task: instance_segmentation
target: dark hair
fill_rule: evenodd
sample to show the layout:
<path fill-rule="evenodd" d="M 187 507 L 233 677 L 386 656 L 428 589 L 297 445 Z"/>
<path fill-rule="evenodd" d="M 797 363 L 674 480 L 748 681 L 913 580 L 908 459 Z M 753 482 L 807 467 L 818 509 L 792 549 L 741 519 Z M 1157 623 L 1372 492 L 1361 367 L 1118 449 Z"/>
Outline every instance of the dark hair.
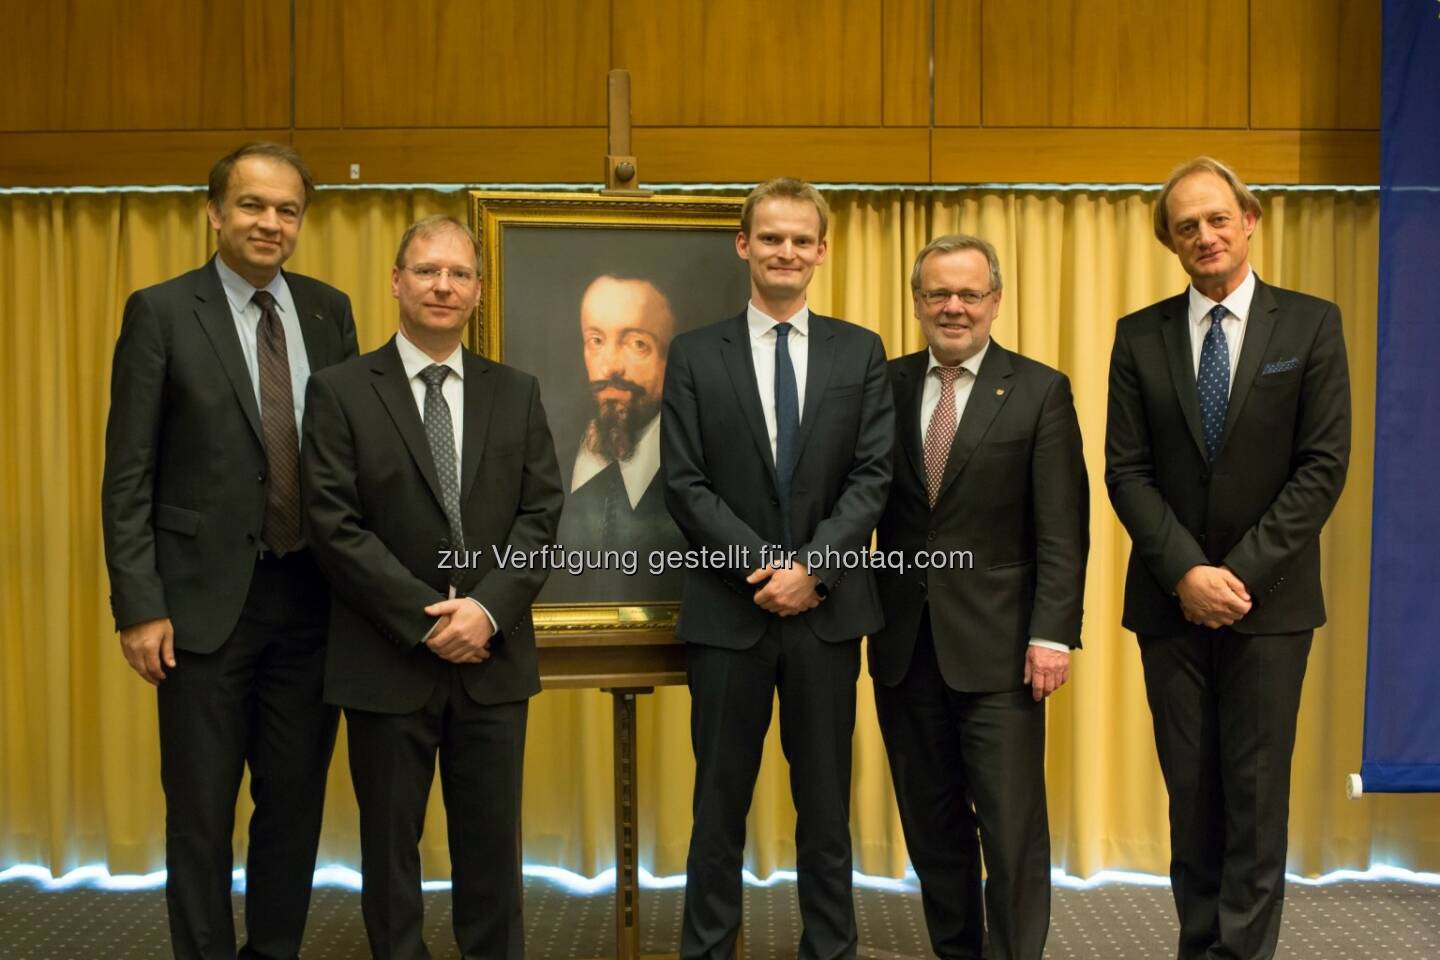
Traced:
<path fill-rule="evenodd" d="M 209 173 L 207 200 L 218 204 L 224 200 L 234 168 L 241 159 L 254 156 L 264 157 L 286 163 L 294 169 L 301 179 L 304 189 L 306 209 L 311 204 L 315 193 L 315 184 L 308 168 L 296 150 L 289 145 L 265 141 L 257 141 L 244 144 L 215 162 Z"/>

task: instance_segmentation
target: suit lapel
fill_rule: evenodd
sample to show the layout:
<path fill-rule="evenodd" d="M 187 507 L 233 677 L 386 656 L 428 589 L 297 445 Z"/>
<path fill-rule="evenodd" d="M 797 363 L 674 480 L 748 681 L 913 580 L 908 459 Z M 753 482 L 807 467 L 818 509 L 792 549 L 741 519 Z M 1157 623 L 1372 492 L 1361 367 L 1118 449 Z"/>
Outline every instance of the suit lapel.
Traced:
<path fill-rule="evenodd" d="M 1276 318 L 1279 308 L 1270 289 L 1257 279 L 1250 312 L 1246 322 L 1246 330 L 1228 402 L 1225 427 L 1221 442 L 1223 447 L 1224 437 L 1229 435 L 1243 407 L 1249 391 L 1256 378 L 1276 324 Z"/>
<path fill-rule="evenodd" d="M 746 318 L 744 312 L 730 322 L 730 328 L 724 335 L 723 360 L 740 408 L 750 429 L 751 435 L 774 481 L 774 459 L 760 401 Z"/>
<path fill-rule="evenodd" d="M 460 497 L 462 504 L 467 500 L 482 458 L 494 404 L 495 378 L 490 375 L 490 366 L 467 350 L 462 353 L 465 374 L 464 395 L 463 447 L 461 453 Z"/>
<path fill-rule="evenodd" d="M 317 298 L 311 296 L 313 288 L 301 278 L 287 273 L 285 277 L 296 311 L 309 364 L 311 371 L 320 369 L 329 364 L 332 357 L 339 351 L 329 349 L 332 340 L 327 335 L 327 320 Z"/>
<path fill-rule="evenodd" d="M 921 434 L 920 413 L 929 354 L 927 350 L 906 357 L 898 364 L 892 367 L 896 381 L 897 427 L 906 458 L 923 488 L 925 484 L 925 475 Z"/>
<path fill-rule="evenodd" d="M 196 303 L 195 312 L 200 325 L 211 342 L 256 438 L 263 443 L 258 404 L 255 394 L 255 388 L 246 365 L 234 317 L 212 258 L 211 262 L 200 270 L 195 290 Z"/>
<path fill-rule="evenodd" d="M 392 337 L 391 342 L 375 354 L 372 362 L 373 386 L 390 415 L 405 445 L 436 501 L 443 508 L 443 502 L 432 452 L 425 432 L 412 389 Z"/>
<path fill-rule="evenodd" d="M 1007 352 L 992 340 L 981 366 L 955 433 L 937 499 L 937 504 L 973 455 L 997 414 L 1007 401 L 1011 392 L 1009 381 L 1013 374 L 1013 365 Z"/>
<path fill-rule="evenodd" d="M 818 416 L 822 398 L 829 383 L 834 365 L 834 331 L 831 319 L 811 313 L 809 325 L 805 397 L 803 399 L 800 429 L 796 445 L 796 464 L 802 455 L 809 435 Z"/>
<path fill-rule="evenodd" d="M 1198 391 L 1194 369 L 1194 357 L 1189 327 L 1188 292 L 1160 303 L 1162 333 L 1170 366 L 1172 382 L 1193 440 L 1202 456 L 1208 459 L 1200 415 Z"/>

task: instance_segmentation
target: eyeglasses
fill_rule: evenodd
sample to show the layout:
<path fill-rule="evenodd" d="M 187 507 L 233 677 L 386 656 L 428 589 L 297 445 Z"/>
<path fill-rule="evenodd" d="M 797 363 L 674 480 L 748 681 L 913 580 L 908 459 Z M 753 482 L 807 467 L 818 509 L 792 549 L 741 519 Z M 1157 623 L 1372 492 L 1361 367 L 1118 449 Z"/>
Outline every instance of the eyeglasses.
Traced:
<path fill-rule="evenodd" d="M 937 307 L 947 304 L 952 297 L 957 297 L 965 304 L 969 306 L 977 305 L 993 294 L 996 290 L 978 291 L 970 290 L 954 291 L 940 289 L 920 292 L 921 301 L 932 307 Z"/>
<path fill-rule="evenodd" d="M 422 264 L 417 266 L 403 268 L 411 273 L 420 281 L 425 284 L 430 285 L 437 283 L 442 275 L 447 276 L 451 283 L 459 287 L 468 287 L 477 281 L 477 272 L 468 268 L 455 268 L 439 267 L 427 264 Z"/>

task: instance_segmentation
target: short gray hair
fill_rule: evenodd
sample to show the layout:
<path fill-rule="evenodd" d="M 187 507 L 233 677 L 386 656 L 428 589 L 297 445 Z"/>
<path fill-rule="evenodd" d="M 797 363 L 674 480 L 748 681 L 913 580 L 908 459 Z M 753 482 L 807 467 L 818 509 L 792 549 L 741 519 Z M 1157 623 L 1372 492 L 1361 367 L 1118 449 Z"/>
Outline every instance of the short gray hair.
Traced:
<path fill-rule="evenodd" d="M 912 295 L 918 295 L 920 291 L 922 265 L 931 254 L 943 254 L 966 250 L 974 250 L 983 254 L 987 261 L 989 276 L 989 283 L 992 290 L 999 290 L 1003 288 L 1003 281 L 996 251 L 990 243 L 981 238 L 966 234 L 949 234 L 934 239 L 919 251 L 914 261 L 910 281 Z"/>

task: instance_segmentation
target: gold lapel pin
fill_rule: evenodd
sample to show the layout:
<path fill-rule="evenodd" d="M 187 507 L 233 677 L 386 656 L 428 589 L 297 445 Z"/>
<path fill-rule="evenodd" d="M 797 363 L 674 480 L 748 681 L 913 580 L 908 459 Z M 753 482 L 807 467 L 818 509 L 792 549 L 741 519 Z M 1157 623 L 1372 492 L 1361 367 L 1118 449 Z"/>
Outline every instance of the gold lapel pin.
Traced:
<path fill-rule="evenodd" d="M 999 396 L 1003 396 L 1005 392 L 1004 388 L 997 388 L 995 392 L 997 397 Z"/>

